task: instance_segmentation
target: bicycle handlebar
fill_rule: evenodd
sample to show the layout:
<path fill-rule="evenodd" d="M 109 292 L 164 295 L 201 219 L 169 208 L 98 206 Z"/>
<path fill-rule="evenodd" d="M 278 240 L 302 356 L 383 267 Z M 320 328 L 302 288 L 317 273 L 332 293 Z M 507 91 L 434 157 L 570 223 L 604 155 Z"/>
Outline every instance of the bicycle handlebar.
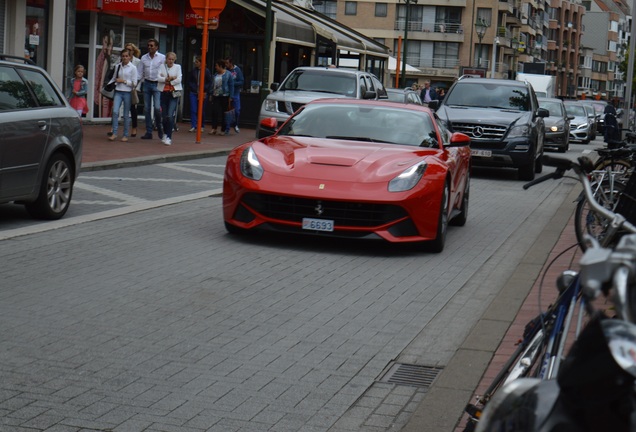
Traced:
<path fill-rule="evenodd" d="M 570 169 L 574 171 L 583 187 L 584 193 L 593 211 L 597 214 L 611 221 L 613 227 L 622 228 L 632 233 L 636 233 L 636 226 L 627 221 L 624 216 L 618 214 L 598 203 L 592 190 L 588 176 L 594 169 L 592 161 L 588 158 L 583 156 L 578 158 L 578 163 L 565 158 L 543 155 L 542 160 L 543 164 L 549 166 L 553 166 L 557 168 L 555 172 L 545 175 L 526 184 L 522 187 L 525 189 L 549 179 L 557 179 L 562 178 L 565 172 Z"/>

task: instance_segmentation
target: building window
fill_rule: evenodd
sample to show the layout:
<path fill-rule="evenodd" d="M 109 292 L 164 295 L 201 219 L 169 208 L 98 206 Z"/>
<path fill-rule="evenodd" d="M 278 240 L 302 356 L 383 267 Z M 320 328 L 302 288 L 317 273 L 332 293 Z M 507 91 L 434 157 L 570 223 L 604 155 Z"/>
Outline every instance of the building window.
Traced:
<path fill-rule="evenodd" d="M 345 4 L 345 15 L 357 15 L 357 2 L 346 1 Z"/>
<path fill-rule="evenodd" d="M 387 17 L 387 3 L 375 3 L 375 16 L 378 17 Z"/>
<path fill-rule="evenodd" d="M 375 41 L 383 45 L 385 45 L 386 39 L 384 38 L 373 38 Z"/>
<path fill-rule="evenodd" d="M 313 3 L 315 10 L 329 17 L 330 18 L 335 20 L 337 16 L 337 2 L 329 0 L 324 0 L 320 2 Z"/>
<path fill-rule="evenodd" d="M 490 26 L 492 21 L 492 9 L 488 8 L 478 8 L 477 13 L 477 22 L 481 21 Z"/>

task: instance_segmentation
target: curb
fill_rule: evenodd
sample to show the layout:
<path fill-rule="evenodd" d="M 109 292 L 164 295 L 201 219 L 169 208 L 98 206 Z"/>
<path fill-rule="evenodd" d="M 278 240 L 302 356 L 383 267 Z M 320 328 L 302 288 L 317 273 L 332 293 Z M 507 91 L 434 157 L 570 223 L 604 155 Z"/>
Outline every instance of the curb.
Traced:
<path fill-rule="evenodd" d="M 145 156 L 123 159 L 105 161 L 86 163 L 81 165 L 80 172 L 87 172 L 111 169 L 124 168 L 163 163 L 219 156 L 227 156 L 231 150 L 208 150 L 206 151 L 179 153 L 167 155 Z"/>

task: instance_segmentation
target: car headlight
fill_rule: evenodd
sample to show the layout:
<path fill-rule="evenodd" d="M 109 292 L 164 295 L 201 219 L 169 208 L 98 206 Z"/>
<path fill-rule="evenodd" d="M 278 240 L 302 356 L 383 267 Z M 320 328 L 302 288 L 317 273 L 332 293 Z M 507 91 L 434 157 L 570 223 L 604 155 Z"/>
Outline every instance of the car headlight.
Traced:
<path fill-rule="evenodd" d="M 248 147 L 247 149 L 242 152 L 240 163 L 241 173 L 246 177 L 257 181 L 261 179 L 264 171 L 252 147 Z"/>
<path fill-rule="evenodd" d="M 529 125 L 523 124 L 524 125 L 519 125 L 513 126 L 510 130 L 508 134 L 508 138 L 525 137 L 531 136 L 530 135 L 530 129 Z"/>
<path fill-rule="evenodd" d="M 266 99 L 263 106 L 265 111 L 276 112 L 277 110 L 277 102 L 274 100 L 272 100 Z"/>
<path fill-rule="evenodd" d="M 389 182 L 388 191 L 391 192 L 400 192 L 412 189 L 419 181 L 422 177 L 427 167 L 426 162 L 422 161 L 410 167 Z"/>
<path fill-rule="evenodd" d="M 557 126 L 551 126 L 550 129 L 551 132 L 558 132 L 560 128 Z"/>
<path fill-rule="evenodd" d="M 588 128 L 588 124 L 582 124 L 578 126 L 577 129 L 584 130 Z"/>

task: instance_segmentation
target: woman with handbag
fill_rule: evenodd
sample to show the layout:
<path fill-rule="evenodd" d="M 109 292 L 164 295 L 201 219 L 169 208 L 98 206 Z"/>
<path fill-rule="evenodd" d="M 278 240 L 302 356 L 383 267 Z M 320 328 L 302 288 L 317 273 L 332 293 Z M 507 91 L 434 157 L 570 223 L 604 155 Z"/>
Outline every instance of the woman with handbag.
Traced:
<path fill-rule="evenodd" d="M 212 119 L 211 123 L 212 129 L 210 135 L 222 134 L 221 130 L 225 135 L 229 135 L 229 129 L 231 125 L 226 123 L 225 119 L 224 112 L 229 110 L 231 95 L 234 90 L 234 82 L 232 74 L 226 68 L 225 60 L 220 59 L 215 62 L 215 74 L 213 80 L 213 86 L 211 98 L 212 104 Z M 217 131 L 220 122 L 222 129 Z"/>
<path fill-rule="evenodd" d="M 131 90 L 137 86 L 137 68 L 132 65 L 131 61 L 132 55 L 129 50 L 125 49 L 121 53 L 121 64 L 116 66 L 116 73 L 110 81 L 116 83 L 115 92 L 113 103 L 112 120 L 112 134 L 108 139 L 113 142 L 117 137 L 119 114 L 122 102 L 124 106 L 123 112 L 124 128 L 123 136 L 121 141 L 126 142 L 128 141 L 130 122 Z"/>
<path fill-rule="evenodd" d="M 139 102 L 139 98 L 138 95 L 141 90 L 141 84 L 139 81 L 137 85 L 131 94 L 131 120 L 132 126 L 131 137 L 136 137 L 137 133 L 138 119 L 138 113 L 137 106 Z M 139 48 L 135 44 L 131 43 L 127 43 L 124 48 L 128 49 L 132 54 L 131 64 L 137 68 L 137 67 L 140 62 L 141 52 Z"/>
<path fill-rule="evenodd" d="M 172 134 L 174 127 L 174 123 L 175 113 L 183 90 L 182 83 L 182 73 L 181 66 L 175 63 L 177 56 L 173 51 L 166 54 L 166 62 L 158 74 L 158 89 L 161 93 L 160 101 L 161 105 L 163 132 L 162 142 L 166 145 L 172 145 Z"/>

